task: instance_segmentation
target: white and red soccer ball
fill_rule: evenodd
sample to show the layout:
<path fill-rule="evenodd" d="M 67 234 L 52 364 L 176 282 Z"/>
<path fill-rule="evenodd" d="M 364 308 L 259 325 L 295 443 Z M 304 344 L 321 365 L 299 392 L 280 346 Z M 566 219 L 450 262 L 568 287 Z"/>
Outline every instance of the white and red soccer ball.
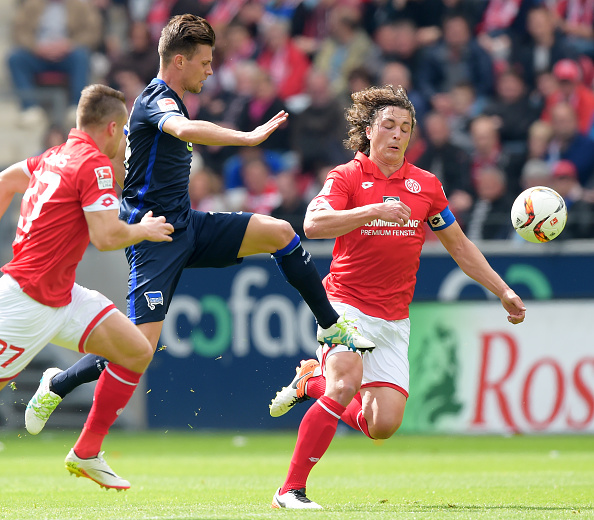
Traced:
<path fill-rule="evenodd" d="M 567 218 L 567 209 L 564 199 L 553 189 L 542 186 L 536 186 L 523 191 L 515 200 L 511 209 L 511 221 L 514 228 L 519 235 L 526 240 L 534 243 L 547 242 L 559 236 L 565 226 Z"/>

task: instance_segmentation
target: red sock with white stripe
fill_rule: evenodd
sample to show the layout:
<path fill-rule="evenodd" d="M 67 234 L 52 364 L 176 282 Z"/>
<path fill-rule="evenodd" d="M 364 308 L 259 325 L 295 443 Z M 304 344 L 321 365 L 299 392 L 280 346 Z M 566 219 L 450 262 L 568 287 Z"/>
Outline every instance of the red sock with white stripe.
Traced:
<path fill-rule="evenodd" d="M 110 362 L 99 377 L 96 387 L 92 406 L 82 432 L 74 447 L 75 454 L 81 458 L 88 458 L 95 457 L 99 452 L 104 438 L 112 425 L 123 410 L 130 399 L 140 380 L 142 375 Z"/>
<path fill-rule="evenodd" d="M 325 453 L 335 434 L 340 416 L 346 408 L 327 396 L 322 396 L 306 413 L 301 422 L 298 433 L 298 437 L 286 480 L 279 494 L 285 494 L 288 490 L 305 488 L 307 479 L 313 467 Z"/>
<path fill-rule="evenodd" d="M 344 423 L 358 431 L 362 432 L 371 439 L 373 439 L 369 432 L 367 421 L 363 415 L 362 406 L 362 398 L 360 393 L 357 393 L 346 408 L 344 413 L 340 416 Z"/>
<path fill-rule="evenodd" d="M 373 439 L 369 433 L 368 425 L 362 411 L 362 398 L 359 392 L 357 393 L 351 402 L 346 408 L 345 412 L 341 415 L 341 419 L 349 426 L 358 431 L 360 431 L 370 438 Z M 317 399 L 324 394 L 326 386 L 326 379 L 322 376 L 317 376 L 309 379 L 306 384 L 306 396 Z"/>

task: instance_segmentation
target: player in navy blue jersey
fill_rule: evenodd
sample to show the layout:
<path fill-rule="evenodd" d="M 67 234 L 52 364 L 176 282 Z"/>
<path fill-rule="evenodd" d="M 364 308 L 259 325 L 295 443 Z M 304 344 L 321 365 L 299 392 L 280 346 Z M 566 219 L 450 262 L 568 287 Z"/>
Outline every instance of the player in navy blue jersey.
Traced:
<path fill-rule="evenodd" d="M 120 218 L 129 223 L 137 223 L 149 211 L 165 217 L 175 230 L 166 246 L 145 242 L 125 249 L 130 268 L 127 302 L 128 315 L 156 349 L 165 317 L 183 268 L 224 267 L 238 264 L 246 256 L 262 253 L 271 253 L 287 281 L 298 290 L 316 317 L 318 324 L 317 338 L 320 343 L 346 345 L 352 349 L 370 349 L 375 345 L 360 335 L 353 323 L 338 315 L 329 302 L 316 267 L 289 223 L 269 216 L 249 213 L 203 213 L 191 209 L 188 187 L 193 142 L 208 145 L 256 146 L 266 139 L 287 120 L 288 114 L 283 111 L 249 133 L 228 129 L 206 121 L 190 120 L 183 99 L 185 92 L 199 93 L 205 80 L 213 73 L 211 66 L 216 35 L 207 21 L 197 16 L 187 14 L 173 17 L 163 30 L 159 42 L 160 68 L 157 76 L 136 99 L 128 121 L 125 154 L 125 177 L 121 171 L 118 181 L 123 188 Z M 89 354 L 65 371 L 53 368 L 45 372 L 37 391 L 26 408 L 26 427 L 31 434 L 39 433 L 62 398 L 78 385 L 97 379 L 107 361 Z"/>

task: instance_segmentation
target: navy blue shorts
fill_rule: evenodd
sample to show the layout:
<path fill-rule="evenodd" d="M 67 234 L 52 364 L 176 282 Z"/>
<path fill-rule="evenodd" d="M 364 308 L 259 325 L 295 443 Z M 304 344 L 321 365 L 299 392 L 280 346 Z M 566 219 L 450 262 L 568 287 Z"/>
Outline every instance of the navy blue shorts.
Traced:
<path fill-rule="evenodd" d="M 127 308 L 128 316 L 134 324 L 163 321 L 184 268 L 203 268 L 210 267 L 221 268 L 239 264 L 242 260 L 237 257 L 252 213 L 206 213 L 192 210 L 187 228 L 177 230 L 172 234 L 173 242 L 145 242 L 126 248 L 126 255 L 130 268 L 128 284 Z"/>

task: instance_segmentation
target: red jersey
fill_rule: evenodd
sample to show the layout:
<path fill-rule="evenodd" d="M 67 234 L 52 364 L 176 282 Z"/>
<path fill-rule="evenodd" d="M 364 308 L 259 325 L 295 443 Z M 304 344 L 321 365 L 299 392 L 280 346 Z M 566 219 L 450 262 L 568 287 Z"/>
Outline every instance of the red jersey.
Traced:
<path fill-rule="evenodd" d="M 13 259 L 1 269 L 16 280 L 27 295 L 46 306 L 59 307 L 69 304 L 71 300 L 71 292 L 75 279 L 75 271 L 90 241 L 87 223 L 84 215 L 84 211 L 118 210 L 119 203 L 114 187 L 114 179 L 109 158 L 100 152 L 93 140 L 84 132 L 72 129 L 66 143 L 48 150 L 41 155 L 22 162 L 21 166 L 30 176 L 29 186 L 23 196 L 20 217 L 13 246 Z"/>
<path fill-rule="evenodd" d="M 411 208 L 411 218 L 406 226 L 380 220 L 375 220 L 342 236 L 336 238 L 329 275 L 323 281 L 330 299 L 352 305 L 368 315 L 388 320 L 405 319 L 409 314 L 409 305 L 413 297 L 422 246 L 425 239 L 425 221 L 435 230 L 444 229 L 454 221 L 440 181 L 434 175 L 411 164 L 405 159 L 403 166 L 388 179 L 367 156 L 359 152 L 353 160 L 332 170 L 328 175 L 323 189 L 311 202 L 308 209 L 347 210 L 392 199 L 399 200 Z"/>

